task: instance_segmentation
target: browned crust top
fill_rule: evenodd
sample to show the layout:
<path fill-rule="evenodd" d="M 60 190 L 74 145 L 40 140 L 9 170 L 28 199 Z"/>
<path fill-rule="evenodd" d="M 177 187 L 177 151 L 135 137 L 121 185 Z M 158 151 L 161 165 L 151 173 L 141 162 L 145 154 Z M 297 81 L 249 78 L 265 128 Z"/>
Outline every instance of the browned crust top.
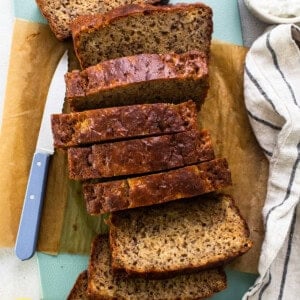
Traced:
<path fill-rule="evenodd" d="M 74 70 L 65 75 L 66 89 L 66 96 L 69 101 L 73 98 L 85 97 L 122 86 L 133 84 L 145 81 L 151 81 L 161 79 L 169 80 L 174 78 L 178 79 L 193 78 L 197 79 L 200 78 L 206 79 L 208 74 L 208 61 L 206 53 L 194 50 L 181 54 L 172 53 L 166 54 L 142 54 L 108 60 L 87 68 L 84 71 Z"/>
<path fill-rule="evenodd" d="M 88 147 L 73 148 L 68 148 L 68 155 L 69 177 L 76 180 L 81 180 L 105 178 L 126 175 L 140 174 L 164 170 L 167 170 L 192 164 L 212 160 L 215 158 L 211 139 L 209 132 L 205 130 L 200 131 L 194 130 L 178 133 L 157 136 L 116 142 L 112 143 L 99 144 Z"/>
<path fill-rule="evenodd" d="M 147 4 L 137 4 L 125 5 L 117 8 L 110 11 L 104 15 L 100 14 L 79 16 L 71 22 L 71 28 L 73 39 L 75 39 L 78 34 L 84 32 L 91 32 L 102 27 L 104 27 L 116 20 L 121 18 L 125 18 L 129 16 L 140 14 L 148 15 L 150 14 L 167 12 L 174 11 L 172 12 L 183 10 L 191 10 L 197 8 L 201 8 L 206 9 L 208 14 L 212 16 L 212 9 L 208 6 L 202 3 L 189 4 L 181 3 L 180 4 L 159 6 L 155 6 Z"/>
<path fill-rule="evenodd" d="M 226 159 L 216 159 L 211 161 L 176 169 L 169 171 L 121 180 L 116 180 L 99 183 L 85 183 L 83 186 L 83 193 L 88 213 L 93 215 L 143 206 L 147 206 L 155 204 L 167 202 L 211 192 L 219 190 L 231 184 L 231 176 Z"/>

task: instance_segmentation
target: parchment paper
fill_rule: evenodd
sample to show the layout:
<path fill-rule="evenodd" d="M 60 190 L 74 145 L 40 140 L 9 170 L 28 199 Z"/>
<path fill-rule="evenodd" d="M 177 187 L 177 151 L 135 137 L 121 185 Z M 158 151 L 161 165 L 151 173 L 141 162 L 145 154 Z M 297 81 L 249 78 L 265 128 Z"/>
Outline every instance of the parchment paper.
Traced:
<path fill-rule="evenodd" d="M 254 241 L 254 246 L 249 252 L 238 259 L 236 259 L 232 265 L 236 269 L 247 272 L 256 273 L 258 260 L 262 241 L 264 234 L 261 213 L 266 193 L 268 174 L 268 162 L 258 145 L 249 122 L 243 98 L 243 72 L 245 57 L 247 50 L 246 48 L 224 43 L 214 42 L 212 45 L 210 67 L 210 87 L 207 98 L 199 114 L 199 122 L 202 128 L 206 128 L 211 130 L 214 147 L 217 156 L 227 158 L 232 174 L 233 186 L 227 190 L 234 198 L 249 226 L 252 240 Z"/>
<path fill-rule="evenodd" d="M 49 85 L 59 59 L 65 49 L 66 45 L 55 40 L 48 26 L 17 20 L 14 26 L 10 61 L 4 105 L 3 118 L 0 140 L 0 170 L 1 174 L 0 185 L 0 247 L 13 247 L 17 231 L 32 157 L 35 147 L 44 105 Z M 53 196 L 51 208 L 47 210 L 43 219 L 42 229 L 46 220 L 49 234 L 53 237 L 45 248 L 54 250 L 57 245 L 51 242 L 59 239 L 65 204 L 58 201 Z M 63 181 L 53 177 L 53 165 L 52 163 L 48 189 L 52 187 L 56 180 L 58 187 L 63 185 Z M 63 157 L 55 157 L 54 161 L 59 161 L 59 165 L 63 167 Z"/>
<path fill-rule="evenodd" d="M 17 231 L 31 160 L 35 146 L 44 104 L 51 78 L 61 55 L 69 45 L 57 41 L 46 25 L 17 20 L 15 24 L 5 104 L 3 124 L 0 139 L 0 166 L 1 170 L 0 191 L 0 246 L 13 247 Z M 248 223 L 255 246 L 244 256 L 232 265 L 236 269 L 247 272 L 256 272 L 257 261 L 263 235 L 263 228 L 261 220 L 261 210 L 265 196 L 268 171 L 268 164 L 254 137 L 249 124 L 243 100 L 243 66 L 246 52 L 245 48 L 213 41 L 210 68 L 210 88 L 207 99 L 199 115 L 200 125 L 211 130 L 217 157 L 227 157 L 232 172 L 233 186 L 226 191 L 232 194 Z M 88 216 L 85 211 L 85 207 L 81 197 L 81 188 L 79 184 L 67 178 L 65 152 L 57 151 L 51 162 L 38 246 L 38 250 L 50 253 L 66 252 L 75 253 L 89 253 L 91 239 L 99 232 L 107 230 L 102 218 Z M 71 69 L 77 64 L 72 61 Z"/>

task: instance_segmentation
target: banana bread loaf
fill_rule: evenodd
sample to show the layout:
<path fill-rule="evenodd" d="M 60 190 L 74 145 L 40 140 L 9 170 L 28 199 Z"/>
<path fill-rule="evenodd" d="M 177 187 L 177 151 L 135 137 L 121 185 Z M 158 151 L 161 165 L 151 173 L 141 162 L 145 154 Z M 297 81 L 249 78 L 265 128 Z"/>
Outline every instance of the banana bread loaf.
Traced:
<path fill-rule="evenodd" d="M 197 130 L 173 134 L 111 143 L 97 144 L 89 147 L 79 148 L 68 148 L 68 158 L 69 178 L 76 180 L 82 180 L 137 174 L 147 173 L 171 169 L 214 159 L 214 153 L 211 138 L 207 130 L 198 131 Z"/>
<path fill-rule="evenodd" d="M 200 3 L 193 4 L 182 4 L 162 6 L 154 6 L 145 4 L 137 5 L 126 5 L 110 11 L 104 15 L 98 15 L 82 16 L 75 19 L 71 24 L 74 47 L 78 58 L 83 68 L 111 59 L 145 53 L 158 53 L 163 54 L 172 52 L 179 53 L 183 53 L 192 50 L 197 50 L 209 54 L 211 37 L 213 25 L 212 20 L 212 11 L 210 7 Z"/>
<path fill-rule="evenodd" d="M 86 270 L 79 274 L 79 275 L 70 293 L 67 298 L 67 300 L 88 300 L 89 298 L 87 293 L 88 279 L 88 275 Z"/>
<path fill-rule="evenodd" d="M 215 191 L 216 191 L 231 184 L 231 178 L 226 159 L 215 159 L 215 160 L 160 173 L 120 180 L 97 183 L 87 183 L 83 184 L 83 193 L 87 208 L 88 214 L 95 215 L 142 206 L 146 206 L 194 196 Z"/>
<path fill-rule="evenodd" d="M 148 4 L 159 2 L 159 0 L 99 0 L 88 0 L 90 1 L 78 0 L 74 1 L 74 0 L 69 1 L 57 0 L 36 0 L 37 5 L 38 5 L 41 12 L 48 21 L 51 29 L 57 38 L 61 40 L 68 38 L 71 34 L 70 25 L 71 20 L 75 18 L 80 15 L 85 15 L 99 13 L 105 13 L 110 10 L 117 7 L 122 5 L 127 4 L 150 3 Z"/>
<path fill-rule="evenodd" d="M 92 143 L 145 136 L 150 136 L 171 133 L 181 132 L 197 128 L 197 113 L 195 103 L 190 101 L 176 105 L 165 103 L 148 104 L 116 107 L 86 111 L 78 113 L 62 114 L 58 114 L 52 115 L 52 129 L 55 147 L 68 147 Z"/>
<path fill-rule="evenodd" d="M 249 235 L 249 230 L 246 223 L 240 214 L 231 197 L 224 195 L 217 196 L 204 196 L 183 201 L 176 201 L 154 206 L 112 213 L 110 219 L 110 245 L 112 252 L 112 267 L 114 271 L 124 270 L 129 274 L 148 277 L 161 278 L 186 271 L 193 271 L 220 265 L 248 251 L 252 245 Z"/>
<path fill-rule="evenodd" d="M 158 280 L 149 280 L 141 278 L 129 278 L 121 274 L 113 276 L 111 268 L 111 260 L 109 248 L 108 237 L 100 236 L 94 240 L 92 247 L 91 256 L 88 269 L 89 274 L 88 291 L 91 299 L 121 299 L 140 300 L 157 299 L 161 300 L 174 299 L 201 299 L 209 296 L 226 288 L 226 274 L 220 269 L 213 269 L 200 272 L 193 274 L 180 275 L 170 279 Z"/>
<path fill-rule="evenodd" d="M 183 54 L 143 54 L 127 57 L 118 58 L 103 62 L 82 71 L 76 70 L 70 72 L 65 75 L 66 89 L 66 98 L 72 111 L 79 111 L 90 109 L 135 104 L 161 102 L 167 101 L 176 103 L 190 99 L 196 100 L 199 107 L 204 100 L 206 96 L 208 88 L 208 71 L 206 54 L 196 51 L 191 51 Z"/>

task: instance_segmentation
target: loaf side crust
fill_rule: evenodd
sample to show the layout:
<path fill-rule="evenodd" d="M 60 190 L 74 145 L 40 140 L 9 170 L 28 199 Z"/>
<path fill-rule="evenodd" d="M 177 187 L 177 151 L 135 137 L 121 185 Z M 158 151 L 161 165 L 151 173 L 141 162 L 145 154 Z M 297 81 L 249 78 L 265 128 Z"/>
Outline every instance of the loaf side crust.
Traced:
<path fill-rule="evenodd" d="M 69 178 L 76 180 L 82 180 L 106 178 L 120 176 L 148 173 L 177 168 L 214 159 L 214 153 L 210 135 L 207 130 L 197 131 L 193 130 L 180 133 L 123 141 L 119 142 L 98 144 L 89 147 L 71 148 L 68 149 L 68 160 Z"/>
<path fill-rule="evenodd" d="M 55 114 L 51 116 L 51 123 L 54 140 L 54 146 L 58 148 L 62 148 L 88 144 L 100 142 L 118 140 L 130 138 L 142 137 L 181 132 L 198 128 L 197 121 L 197 112 L 195 103 L 191 100 L 177 105 L 166 103 L 146 104 L 91 110 L 82 112 L 66 114 Z"/>
<path fill-rule="evenodd" d="M 207 193 L 217 191 L 227 186 L 231 185 L 231 174 L 226 159 L 216 159 L 211 161 L 202 163 L 155 174 L 121 180 L 97 183 L 87 183 L 83 184 L 83 193 L 88 213 L 92 215 L 96 215 L 125 209 L 162 203 Z"/>
<path fill-rule="evenodd" d="M 191 97 L 198 101 L 200 106 L 206 96 L 209 85 L 208 80 L 208 62 L 207 55 L 198 51 L 191 51 L 181 54 L 169 53 L 171 54 L 141 54 L 128 57 L 123 57 L 105 61 L 94 66 L 89 67 L 83 71 L 75 70 L 65 75 L 66 89 L 66 98 L 70 105 L 73 111 L 80 111 L 86 109 L 93 109 L 98 107 L 119 105 L 123 102 L 142 101 L 147 102 L 155 99 L 163 95 L 171 100 L 179 102 Z M 196 88 L 192 91 L 186 87 L 185 95 L 181 95 L 181 91 L 186 81 L 194 81 L 195 87 L 199 86 L 202 89 Z M 154 90 L 151 86 L 156 87 L 158 84 L 165 85 L 163 89 Z M 172 86 L 168 95 L 162 94 L 169 86 Z M 145 91 L 145 87 L 149 87 L 149 95 Z M 137 89 L 136 93 L 131 92 L 133 87 Z M 144 91 L 141 99 L 140 90 Z"/>

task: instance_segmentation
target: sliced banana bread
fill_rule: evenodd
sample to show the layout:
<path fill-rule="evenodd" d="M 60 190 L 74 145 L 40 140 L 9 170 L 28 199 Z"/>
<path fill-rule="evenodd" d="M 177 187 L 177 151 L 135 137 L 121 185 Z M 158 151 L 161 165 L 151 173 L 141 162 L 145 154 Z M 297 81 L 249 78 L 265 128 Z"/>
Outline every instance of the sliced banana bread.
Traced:
<path fill-rule="evenodd" d="M 208 68 L 206 55 L 197 51 L 192 51 L 182 54 L 143 54 L 127 57 L 113 59 L 88 68 L 82 71 L 76 70 L 70 72 L 65 75 L 66 87 L 66 97 L 71 109 L 74 111 L 134 104 L 161 102 L 167 101 L 176 103 L 190 99 L 197 100 L 199 108 L 204 100 L 208 89 Z"/>
<path fill-rule="evenodd" d="M 99 13 L 105 13 L 110 10 L 119 6 L 127 4 L 146 3 L 155 3 L 160 1 L 158 0 L 91 0 L 87 1 L 83 0 L 71 0 L 67 1 L 61 0 L 36 0 L 41 12 L 48 21 L 51 28 L 56 37 L 60 40 L 66 39 L 71 35 L 70 24 L 71 20 L 75 18 L 80 15 L 85 15 Z"/>
<path fill-rule="evenodd" d="M 68 148 L 68 160 L 69 178 L 76 180 L 83 180 L 137 174 L 147 173 L 171 169 L 215 159 L 210 135 L 207 130 L 198 131 L 194 130 L 174 134 L 110 143 L 97 144 L 89 147 L 77 148 Z"/>
<path fill-rule="evenodd" d="M 165 172 L 127 179 L 96 183 L 87 183 L 83 184 L 83 193 L 87 208 L 88 214 L 94 215 L 131 208 L 156 204 L 216 191 L 231 184 L 231 177 L 226 159 L 216 159 L 211 161 L 185 167 Z"/>
<path fill-rule="evenodd" d="M 192 274 L 183 275 L 177 276 L 171 279 L 157 280 L 149 280 L 141 278 L 132 278 L 122 275 L 113 276 L 111 268 L 111 260 L 108 241 L 107 237 L 99 236 L 93 242 L 90 261 L 88 270 L 89 274 L 88 291 L 91 299 L 122 299 L 139 300 L 158 299 L 162 300 L 177 299 L 191 299 L 201 299 L 209 296 L 226 288 L 226 277 L 224 272 L 220 269 L 213 269 Z"/>
<path fill-rule="evenodd" d="M 86 111 L 78 113 L 62 114 L 58 114 L 52 115 L 51 121 L 55 147 L 67 147 L 85 144 L 129 138 L 157 135 L 180 132 L 197 128 L 197 112 L 195 103 L 191 100 L 177 105 L 166 103 L 147 104 L 116 107 Z"/>
<path fill-rule="evenodd" d="M 219 196 L 205 196 L 148 207 L 112 213 L 110 219 L 110 246 L 112 250 L 112 266 L 114 271 L 124 270 L 128 273 L 148 277 L 166 277 L 185 271 L 192 271 L 220 265 L 248 251 L 252 246 L 247 225 L 233 201 L 229 196 L 221 195 Z"/>
<path fill-rule="evenodd" d="M 89 298 L 87 293 L 88 279 L 88 275 L 86 270 L 79 274 L 79 275 L 70 293 L 67 298 L 67 300 L 88 300 Z"/>
<path fill-rule="evenodd" d="M 182 53 L 192 50 L 197 50 L 209 54 L 211 37 L 213 25 L 212 20 L 212 12 L 211 8 L 201 3 L 193 4 L 182 4 L 162 6 L 142 5 L 127 5 L 114 9 L 104 15 L 95 15 L 78 17 L 72 22 L 71 27 L 75 51 L 83 69 L 84 68 L 95 65 L 100 62 L 111 59 L 145 53 L 158 53 L 162 54 L 171 52 Z"/>

